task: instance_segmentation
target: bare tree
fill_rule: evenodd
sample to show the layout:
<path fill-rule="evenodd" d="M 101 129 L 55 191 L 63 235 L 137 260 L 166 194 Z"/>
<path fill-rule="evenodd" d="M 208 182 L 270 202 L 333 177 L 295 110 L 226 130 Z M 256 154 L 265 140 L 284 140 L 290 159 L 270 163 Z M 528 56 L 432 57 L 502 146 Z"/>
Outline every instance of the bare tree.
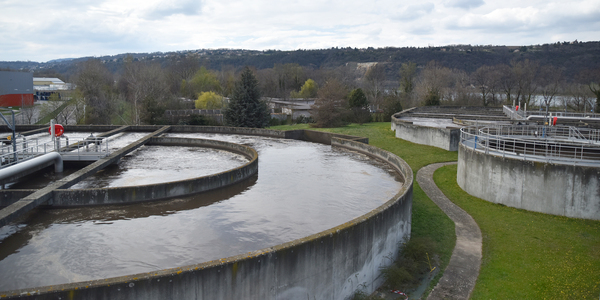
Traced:
<path fill-rule="evenodd" d="M 546 107 L 546 116 L 547 118 L 549 108 L 553 103 L 555 99 L 559 92 L 562 85 L 562 71 L 552 66 L 543 66 L 540 71 L 540 75 L 538 78 L 538 83 L 541 88 L 543 102 Z"/>
<path fill-rule="evenodd" d="M 515 77 L 516 85 L 516 90 L 517 94 L 515 100 L 519 102 L 522 101 L 528 105 L 531 105 L 532 96 L 534 95 L 537 87 L 535 84 L 535 80 L 538 74 L 540 68 L 539 63 L 527 59 L 518 62 L 514 60 L 511 63 L 513 73 Z"/>
<path fill-rule="evenodd" d="M 124 68 L 125 68 L 123 78 L 125 82 L 127 99 L 131 102 L 133 113 L 133 124 L 138 125 L 142 123 L 142 118 L 148 121 L 148 112 L 154 108 L 152 106 L 164 100 L 168 93 L 168 89 L 164 79 L 165 78 L 160 65 L 155 63 L 133 62 L 130 57 L 126 62 Z"/>
<path fill-rule="evenodd" d="M 332 71 L 324 71 L 323 77 L 321 82 L 317 81 L 317 83 L 321 86 L 325 84 L 325 82 L 332 78 L 336 78 L 338 80 L 343 84 L 350 89 L 360 87 L 364 84 L 362 82 L 364 79 L 365 70 L 359 68 L 357 63 L 345 63 L 347 64 L 338 67 Z"/>
<path fill-rule="evenodd" d="M 171 57 L 167 66 L 167 71 L 168 73 L 167 78 L 169 82 L 171 93 L 176 94 L 180 91 L 182 82 L 190 80 L 200 67 L 199 59 L 197 54 L 184 54 L 180 55 L 176 55 Z"/>
<path fill-rule="evenodd" d="M 587 85 L 582 84 L 578 83 L 571 83 L 567 88 L 568 97 L 567 106 L 576 111 L 584 111 L 585 107 L 590 107 L 590 103 L 593 104 L 593 100 L 594 96 L 589 89 Z"/>
<path fill-rule="evenodd" d="M 26 124 L 32 124 L 37 120 L 34 120 L 34 118 L 38 109 L 35 105 L 30 105 L 32 106 L 23 106 L 21 110 L 21 115 L 23 119 L 23 123 Z"/>
<path fill-rule="evenodd" d="M 263 69 L 256 72 L 256 76 L 259 82 L 259 85 L 263 96 L 268 97 L 278 97 L 278 83 L 277 76 L 272 68 L 267 69 Z"/>
<path fill-rule="evenodd" d="M 113 78 L 112 74 L 109 72 L 101 61 L 96 59 L 93 59 L 82 62 L 77 66 L 76 79 L 77 88 L 84 96 L 87 108 L 86 111 L 86 122 L 93 124 L 103 124 L 110 123 L 111 117 L 111 106 Z"/>
<path fill-rule="evenodd" d="M 71 106 L 70 104 L 72 110 L 71 115 L 72 113 L 72 117 L 75 121 L 77 125 L 79 123 L 83 120 L 85 112 L 85 102 L 84 98 L 81 94 L 76 91 L 72 94 Z"/>
<path fill-rule="evenodd" d="M 488 85 L 489 94 L 491 97 L 489 104 L 496 105 L 500 104 L 502 102 L 501 91 L 501 75 L 500 71 L 497 66 L 492 66 L 489 71 L 487 75 L 489 78 L 488 82 L 489 86 Z"/>
<path fill-rule="evenodd" d="M 277 97 L 282 98 L 289 97 L 291 91 L 299 91 L 301 87 L 307 79 L 303 67 L 295 63 L 288 63 L 286 64 L 275 64 L 273 69 L 276 75 L 277 81 Z"/>
<path fill-rule="evenodd" d="M 500 89 L 504 92 L 507 105 L 512 105 L 512 100 L 511 96 L 514 90 L 517 85 L 516 80 L 511 68 L 507 65 L 504 64 L 496 66 L 499 73 L 500 74 L 499 79 L 499 85 Z"/>
<path fill-rule="evenodd" d="M 318 91 L 318 97 L 314 104 L 311 108 L 311 112 L 316 122 L 315 127 L 336 127 L 342 125 L 344 117 L 347 113 L 347 102 L 346 97 L 348 93 L 347 87 L 336 78 L 332 78 L 325 83 Z"/>
<path fill-rule="evenodd" d="M 388 115 L 390 108 L 394 110 L 402 105 L 397 104 L 401 101 L 406 105 L 413 106 L 415 101 L 414 93 L 416 82 L 415 84 L 416 72 L 416 64 L 412 62 L 402 64 L 399 72 L 400 74 L 400 90 L 402 94 L 399 98 L 395 97 L 387 97 L 387 99 L 384 99 L 384 111 L 387 111 L 386 115 Z M 387 95 L 390 96 L 399 96 L 397 95 Z"/>
<path fill-rule="evenodd" d="M 377 63 L 370 67 L 365 74 L 365 87 L 367 98 L 374 109 L 379 109 L 382 104 L 383 100 L 384 92 L 384 86 L 386 78 L 385 70 L 385 66 L 381 63 Z"/>
<path fill-rule="evenodd" d="M 217 73 L 219 74 L 217 76 L 220 82 L 220 84 L 222 88 L 222 95 L 226 97 L 230 96 L 233 92 L 235 86 L 236 76 L 235 68 L 231 65 L 224 65 L 226 66 L 222 66 L 221 71 Z"/>
<path fill-rule="evenodd" d="M 490 99 L 488 99 L 488 96 L 491 92 L 492 86 L 494 85 L 492 76 L 490 76 L 493 72 L 493 67 L 487 66 L 488 65 L 483 65 L 476 70 L 472 75 L 472 79 L 475 85 L 478 89 L 481 95 L 482 102 L 483 106 L 488 106 Z"/>
<path fill-rule="evenodd" d="M 451 81 L 451 70 L 434 61 L 430 61 L 420 74 L 418 83 L 415 87 L 418 97 L 422 100 L 424 105 L 439 105 L 443 101 L 449 101 L 446 91 Z"/>
<path fill-rule="evenodd" d="M 69 118 L 72 112 L 72 108 L 70 108 L 67 101 L 56 101 L 58 102 L 56 108 L 60 108 L 60 106 L 64 104 L 67 106 L 65 106 L 61 109 L 60 110 L 56 116 L 56 121 L 64 125 L 69 125 L 70 118 L 69 120 Z"/>
<path fill-rule="evenodd" d="M 454 105 L 473 105 L 477 101 L 474 92 L 473 88 L 471 87 L 469 75 L 465 71 L 461 70 L 454 69 L 450 71 L 451 81 L 446 91 L 447 95 L 448 93 L 447 101 L 451 102 Z"/>
<path fill-rule="evenodd" d="M 587 85 L 591 93 L 593 93 L 595 97 L 596 107 L 596 112 L 600 113 L 600 69 L 588 69 L 581 72 L 578 76 L 580 82 Z"/>
<path fill-rule="evenodd" d="M 416 65 L 414 62 L 402 63 L 399 73 L 400 73 L 400 87 L 403 93 L 407 94 L 411 94 L 415 88 L 415 84 L 414 82 L 416 74 Z"/>

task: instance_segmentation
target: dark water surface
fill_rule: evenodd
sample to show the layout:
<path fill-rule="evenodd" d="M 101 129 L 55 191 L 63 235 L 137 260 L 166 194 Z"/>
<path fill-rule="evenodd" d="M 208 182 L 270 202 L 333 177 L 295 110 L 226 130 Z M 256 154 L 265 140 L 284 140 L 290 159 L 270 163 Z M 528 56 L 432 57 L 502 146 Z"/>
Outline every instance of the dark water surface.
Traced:
<path fill-rule="evenodd" d="M 401 179 L 386 166 L 362 155 L 347 151 L 334 149 L 329 146 L 299 141 L 257 137 L 199 134 L 168 134 L 174 136 L 220 139 L 248 145 L 259 151 L 259 171 L 257 176 L 221 191 L 209 192 L 187 197 L 132 205 L 61 209 L 37 209 L 17 223 L 0 228 L 0 290 L 6 290 L 88 280 L 132 274 L 199 263 L 244 253 L 280 244 L 334 227 L 366 213 L 385 202 L 402 187 Z M 114 167 L 86 181 L 82 186 L 110 186 L 144 182 L 148 182 L 147 174 L 166 171 L 159 177 L 166 181 L 183 173 L 189 175 L 244 164 L 245 158 L 225 152 L 181 147 L 153 147 L 144 147 Z"/>

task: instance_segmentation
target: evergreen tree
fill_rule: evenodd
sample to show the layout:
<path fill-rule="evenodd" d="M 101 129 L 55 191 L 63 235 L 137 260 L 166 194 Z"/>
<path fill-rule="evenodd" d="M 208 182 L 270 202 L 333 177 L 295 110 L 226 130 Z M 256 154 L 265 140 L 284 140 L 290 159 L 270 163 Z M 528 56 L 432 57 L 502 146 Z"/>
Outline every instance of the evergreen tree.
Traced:
<path fill-rule="evenodd" d="M 224 112 L 224 118 L 225 122 L 228 126 L 261 128 L 265 127 L 269 124 L 270 114 L 269 110 L 265 102 L 260 100 L 260 94 L 258 82 L 252 71 L 247 66 L 242 73 L 239 81 L 237 81 L 228 105 Z"/>
<path fill-rule="evenodd" d="M 368 108 L 368 104 L 369 104 L 366 96 L 361 88 L 357 88 L 357 89 L 352 90 L 350 94 L 349 95 L 349 106 L 352 108 Z"/>
<path fill-rule="evenodd" d="M 358 88 L 351 91 L 348 97 L 348 104 L 350 109 L 352 113 L 350 121 L 363 125 L 362 124 L 370 121 L 371 117 L 369 110 L 369 103 L 366 96 L 361 88 Z"/>

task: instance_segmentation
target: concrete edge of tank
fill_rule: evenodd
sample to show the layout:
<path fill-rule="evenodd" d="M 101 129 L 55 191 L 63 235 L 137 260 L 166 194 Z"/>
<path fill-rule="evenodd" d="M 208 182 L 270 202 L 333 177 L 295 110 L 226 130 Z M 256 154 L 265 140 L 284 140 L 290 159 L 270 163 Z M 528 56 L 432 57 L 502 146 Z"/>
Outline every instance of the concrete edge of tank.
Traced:
<path fill-rule="evenodd" d="M 392 153 L 363 143 L 334 137 L 331 142 L 335 145 L 380 158 L 401 172 L 404 182 L 402 188 L 384 204 L 361 216 L 327 230 L 283 244 L 239 255 L 203 263 L 157 271 L 104 279 L 34 288 L 2 292 L 0 298 L 55 299 L 59 297 L 82 299 L 239 299 L 243 298 L 268 299 L 277 299 L 283 296 L 324 299 L 345 299 L 361 287 L 368 292 L 372 291 L 383 282 L 379 268 L 392 263 L 399 244 L 409 238 L 411 225 L 413 174 L 407 163 Z"/>
<path fill-rule="evenodd" d="M 471 195 L 490 202 L 531 211 L 574 218 L 600 220 L 600 167 L 589 166 L 574 164 L 563 164 L 531 160 L 526 160 L 475 150 L 461 143 L 458 152 L 457 183 L 463 190 Z"/>
<path fill-rule="evenodd" d="M 249 161 L 238 167 L 218 173 L 194 178 L 153 184 L 107 188 L 73 189 L 58 189 L 53 194 L 53 199 L 48 206 L 65 207 L 117 204 L 126 204 L 146 201 L 159 200 L 204 192 L 221 188 L 240 182 L 258 173 L 258 153 L 250 147 L 233 143 L 213 140 L 180 138 L 155 137 L 146 145 L 181 146 L 213 148 L 244 155 Z M 12 191 L 3 189 L 0 193 L 0 206 L 7 206 L 23 197 L 26 192 L 20 190 Z"/>

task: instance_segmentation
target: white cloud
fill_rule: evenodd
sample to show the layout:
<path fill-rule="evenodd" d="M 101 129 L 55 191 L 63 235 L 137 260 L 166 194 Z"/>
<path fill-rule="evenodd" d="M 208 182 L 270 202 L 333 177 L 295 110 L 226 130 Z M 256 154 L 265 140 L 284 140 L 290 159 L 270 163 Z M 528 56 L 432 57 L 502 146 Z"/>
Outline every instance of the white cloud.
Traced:
<path fill-rule="evenodd" d="M 178 1 L 167 1 L 169 2 L 162 1 L 149 8 L 145 15 L 150 20 L 160 19 L 174 15 L 185 15 L 189 16 L 198 15 L 201 13 L 201 1 L 195 0 L 180 0 Z"/>
<path fill-rule="evenodd" d="M 564 40 L 597 40 L 600 29 L 600 3 L 596 0 L 569 0 L 565 1 L 523 0 L 488 1 L 480 0 L 431 0 L 427 2 L 400 0 L 345 1 L 333 0 L 314 2 L 294 0 L 286 1 L 258 0 L 250 2 L 238 0 L 175 0 L 166 2 L 161 0 L 102 0 L 94 1 L 34 0 L 28 1 L 0 0 L 0 60 L 26 60 L 45 61 L 58 58 L 114 54 L 126 52 L 147 52 L 210 48 L 278 49 L 284 50 L 341 47 L 427 46 L 459 43 L 524 45 L 555 42 L 557 38 Z"/>
<path fill-rule="evenodd" d="M 392 11 L 392 18 L 395 19 L 405 21 L 415 20 L 423 17 L 431 13 L 435 7 L 434 3 L 428 2 L 422 2 L 424 3 L 415 4 L 406 6 L 394 13 Z"/>
<path fill-rule="evenodd" d="M 482 6 L 485 2 L 482 0 L 450 0 L 446 2 L 446 5 L 450 7 L 456 7 L 466 9 L 476 8 Z"/>
<path fill-rule="evenodd" d="M 488 28 L 496 31 L 501 30 L 505 30 L 513 28 L 517 30 L 524 27 L 536 26 L 537 19 L 538 9 L 531 7 L 524 8 L 504 8 L 493 11 L 487 14 L 476 14 L 470 13 L 457 20 L 456 24 L 454 24 L 454 28 L 459 29 Z"/>
<path fill-rule="evenodd" d="M 600 29 L 600 4 L 592 5 L 588 3 L 580 3 L 583 5 L 573 5 L 573 3 L 548 2 L 544 5 L 521 7 L 499 8 L 483 14 L 469 13 L 448 22 L 446 27 L 454 31 L 468 31 L 470 30 L 483 33 L 504 33 L 505 35 L 514 34 L 518 34 L 524 36 L 529 36 L 550 37 L 555 34 L 560 33 L 569 33 L 574 37 L 570 40 L 578 39 L 577 35 L 587 31 L 596 32 Z M 551 42 L 554 40 L 548 40 L 545 42 Z"/>

